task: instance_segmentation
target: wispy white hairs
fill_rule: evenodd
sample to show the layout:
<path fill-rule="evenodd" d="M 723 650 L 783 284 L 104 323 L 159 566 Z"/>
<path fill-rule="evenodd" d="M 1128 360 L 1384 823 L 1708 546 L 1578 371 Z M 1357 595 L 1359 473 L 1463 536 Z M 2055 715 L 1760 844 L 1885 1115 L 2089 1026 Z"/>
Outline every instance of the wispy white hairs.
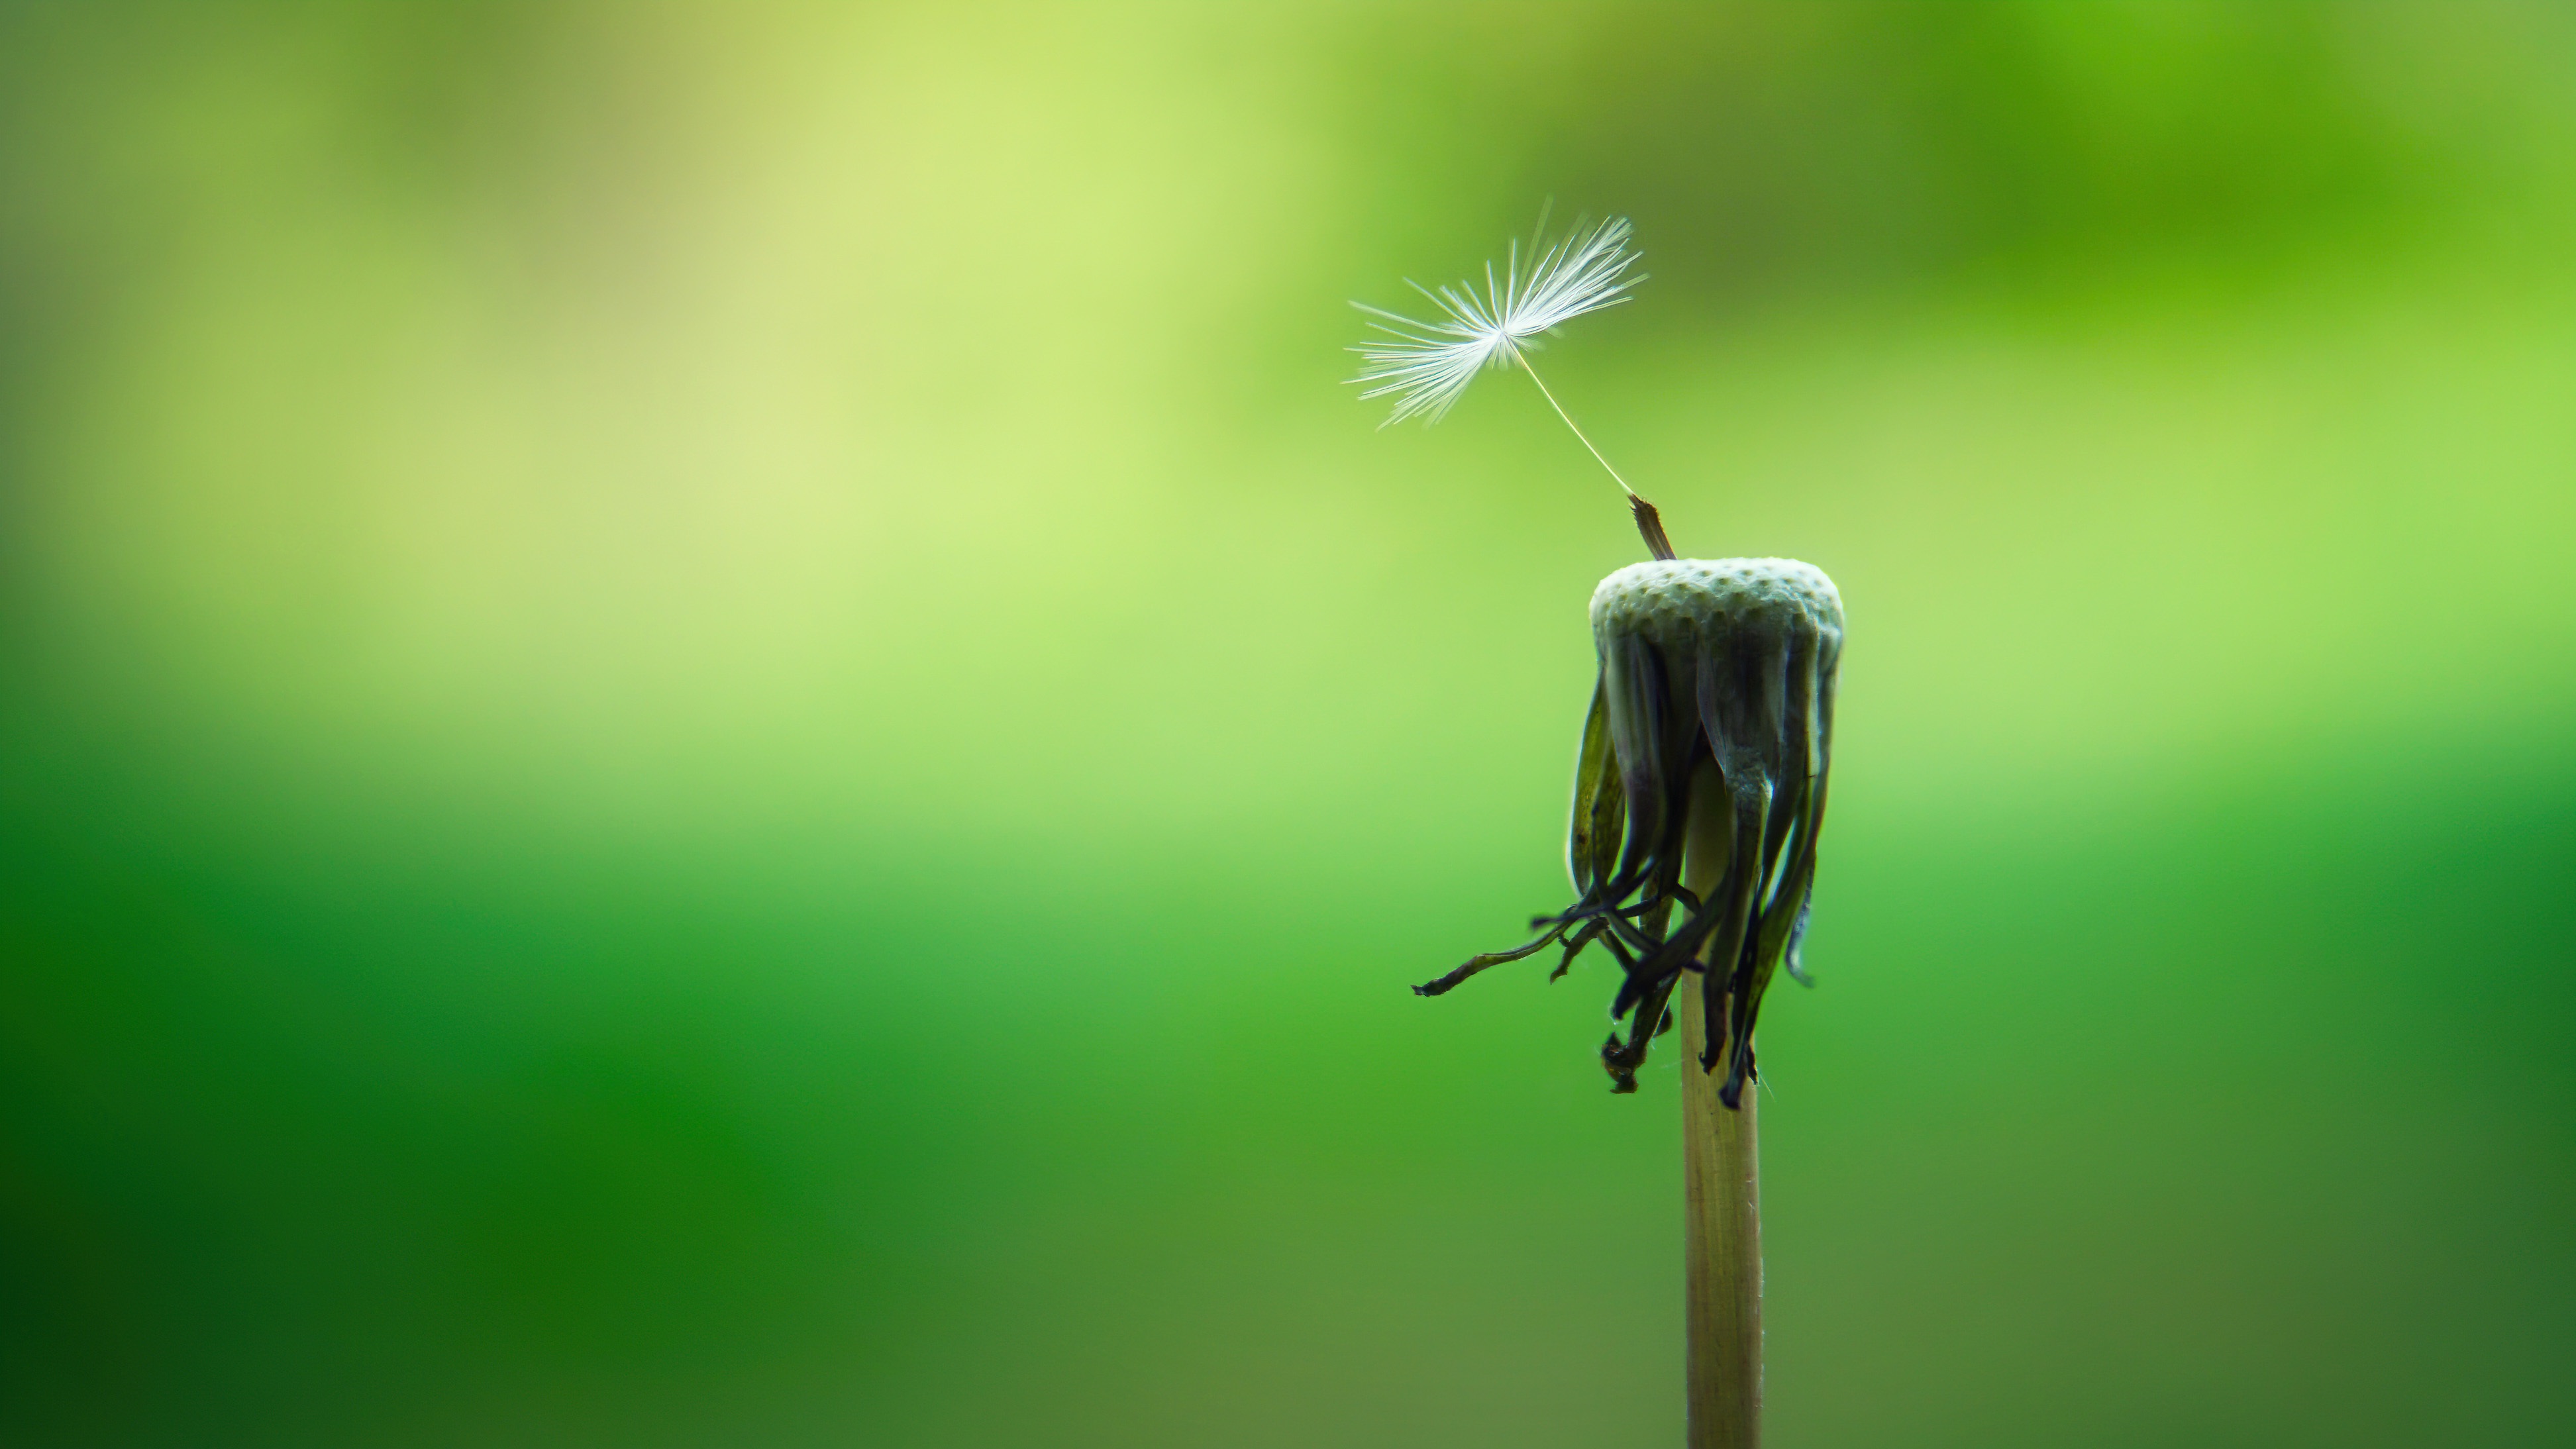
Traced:
<path fill-rule="evenodd" d="M 1434 290 L 1406 280 L 1439 310 L 1430 321 L 1417 320 L 1354 301 L 1352 306 L 1381 320 L 1370 325 L 1389 338 L 1353 348 L 1362 358 L 1360 373 L 1349 382 L 1366 386 L 1361 399 L 1394 395 L 1397 401 L 1382 427 L 1420 416 L 1427 425 L 1443 417 L 1483 368 L 1521 366 L 1580 440 L 1625 491 L 1634 492 L 1581 431 L 1530 365 L 1527 353 L 1542 345 L 1538 337 L 1579 316 L 1627 301 L 1629 289 L 1646 278 L 1631 271 L 1640 257 L 1628 249 L 1632 228 L 1625 218 L 1611 217 L 1587 226 L 1579 221 L 1567 236 L 1548 246 L 1534 236 L 1526 274 L 1518 241 L 1512 243 L 1499 281 L 1488 263 L 1481 294 L 1471 281 Z"/>

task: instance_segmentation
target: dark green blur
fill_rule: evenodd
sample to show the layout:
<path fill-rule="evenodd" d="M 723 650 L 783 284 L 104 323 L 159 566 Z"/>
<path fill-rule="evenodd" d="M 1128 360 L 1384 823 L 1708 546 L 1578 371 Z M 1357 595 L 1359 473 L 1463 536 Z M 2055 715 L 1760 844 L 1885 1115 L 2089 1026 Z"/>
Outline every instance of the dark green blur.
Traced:
<path fill-rule="evenodd" d="M 1607 968 L 1506 967 L 1435 1003 L 1405 991 L 1563 899 L 1561 808 L 1592 667 L 1583 606 L 1596 577 L 1640 555 L 1614 491 L 1521 378 L 1490 375 L 1438 429 L 1388 430 L 1342 386 L 1362 301 L 1465 275 L 1553 206 L 1634 216 L 1651 282 L 1541 355 L 1551 383 L 1694 555 L 1794 554 L 1836 576 L 1851 628 L 1807 991 L 1775 991 L 1762 1031 L 1771 1440 L 1799 1446 L 2521 1445 L 2565 1442 L 2576 1411 L 2576 19 L 2553 5 L 0 5 L 0 1442 L 33 1446 L 1616 1446 L 1679 1440 L 1681 1182 L 1673 1053 L 1618 1099 L 1595 1064 Z"/>

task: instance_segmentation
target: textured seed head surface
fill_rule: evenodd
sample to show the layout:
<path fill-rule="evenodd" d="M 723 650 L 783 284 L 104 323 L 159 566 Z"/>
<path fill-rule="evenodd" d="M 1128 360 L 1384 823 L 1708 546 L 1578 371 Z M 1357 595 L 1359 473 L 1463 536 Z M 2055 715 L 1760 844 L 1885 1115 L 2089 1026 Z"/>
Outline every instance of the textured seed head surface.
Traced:
<path fill-rule="evenodd" d="M 1844 615 L 1837 589 L 1822 571 L 1800 561 L 1777 558 L 1740 558 L 1716 560 L 1677 559 L 1642 562 L 1620 569 L 1600 581 L 1590 603 L 1590 617 L 1597 643 L 1619 635 L 1638 635 L 1661 647 L 1686 649 L 1698 641 L 1752 627 L 1771 633 L 1802 621 L 1839 637 Z"/>

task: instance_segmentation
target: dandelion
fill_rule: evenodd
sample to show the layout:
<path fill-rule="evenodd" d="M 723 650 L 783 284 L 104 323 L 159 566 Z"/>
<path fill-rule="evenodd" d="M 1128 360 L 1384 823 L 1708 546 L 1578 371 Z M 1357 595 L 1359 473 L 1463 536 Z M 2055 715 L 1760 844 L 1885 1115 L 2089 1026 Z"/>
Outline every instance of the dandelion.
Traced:
<path fill-rule="evenodd" d="M 1436 997 L 1489 968 L 1560 946 L 1552 981 L 1595 943 L 1616 960 L 1620 976 L 1600 1057 L 1617 1093 L 1633 1092 L 1652 1041 L 1679 1021 L 1683 1029 L 1687 1443 L 1694 1449 L 1742 1449 L 1760 1442 L 1762 1292 L 1754 1038 L 1761 1003 L 1778 970 L 1799 979 L 1826 796 L 1844 612 L 1835 586 L 1819 569 L 1790 559 L 1711 560 L 1662 559 L 1631 565 L 1604 578 L 1590 601 L 1597 676 L 1578 751 L 1566 858 L 1576 898 L 1565 910 L 1532 921 L 1537 937 L 1514 949 L 1479 956 L 1414 991 Z"/>
<path fill-rule="evenodd" d="M 1654 509 L 1619 476 L 1529 364 L 1540 338 L 1572 318 L 1625 301 L 1635 281 L 1628 223 L 1615 217 L 1532 251 L 1528 272 L 1515 245 L 1499 278 L 1422 292 L 1440 311 L 1427 323 L 1368 307 L 1389 339 L 1361 347 L 1363 398 L 1397 397 L 1389 424 L 1414 417 L 1436 423 L 1484 368 L 1521 368 L 1624 492 L 1653 558 L 1603 578 L 1589 604 L 1597 673 L 1578 752 L 1566 857 L 1575 901 L 1532 922 L 1533 940 L 1480 956 L 1413 990 L 1434 997 L 1493 967 L 1559 948 L 1553 981 L 1597 944 L 1620 970 L 1600 1059 L 1617 1093 L 1634 1092 L 1652 1041 L 1678 1023 L 1695 1070 L 1683 1071 L 1688 1443 L 1692 1449 L 1741 1449 L 1760 1440 L 1762 1305 L 1754 1033 L 1765 992 L 1779 971 L 1805 983 L 1802 960 L 1825 804 L 1844 617 L 1838 589 L 1820 569 L 1787 558 L 1677 559 Z"/>

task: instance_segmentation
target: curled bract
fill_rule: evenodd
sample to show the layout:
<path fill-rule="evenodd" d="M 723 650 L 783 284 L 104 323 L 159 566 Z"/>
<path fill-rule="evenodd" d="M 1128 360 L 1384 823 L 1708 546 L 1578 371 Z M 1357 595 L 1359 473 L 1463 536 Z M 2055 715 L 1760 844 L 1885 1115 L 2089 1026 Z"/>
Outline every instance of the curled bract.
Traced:
<path fill-rule="evenodd" d="M 1615 1029 L 1600 1053 L 1617 1091 L 1629 1091 L 1684 971 L 1706 972 L 1703 1070 L 1727 1069 L 1719 1097 L 1734 1108 L 1753 1073 L 1752 1034 L 1763 994 L 1779 967 L 1803 981 L 1800 963 L 1825 800 L 1843 613 L 1838 592 L 1823 572 L 1793 559 L 1656 560 L 1623 568 L 1601 581 L 1590 606 L 1600 672 L 1578 752 L 1567 860 L 1578 899 L 1565 911 L 1533 921 L 1542 934 L 1517 949 L 1478 956 L 1415 991 L 1437 996 L 1486 968 L 1562 945 L 1557 977 L 1584 948 L 1599 942 L 1624 971 L 1610 1016 L 1629 1025 L 1624 1041 Z"/>

